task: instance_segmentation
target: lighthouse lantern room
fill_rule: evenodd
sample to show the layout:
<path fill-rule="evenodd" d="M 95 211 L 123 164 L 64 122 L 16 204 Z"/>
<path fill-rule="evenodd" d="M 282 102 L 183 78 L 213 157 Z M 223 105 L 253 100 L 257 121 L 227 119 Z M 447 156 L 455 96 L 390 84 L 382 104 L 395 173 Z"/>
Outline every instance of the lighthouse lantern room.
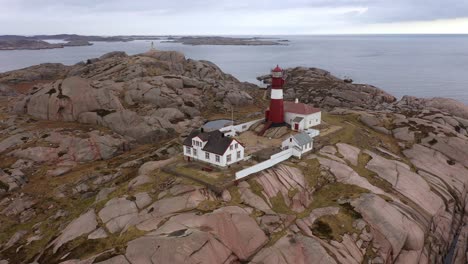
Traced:
<path fill-rule="evenodd" d="M 283 90 L 284 80 L 283 75 L 283 71 L 278 65 L 272 70 L 271 75 L 272 75 L 271 94 L 270 106 L 266 113 L 266 120 L 272 124 L 279 125 L 284 123 L 284 113 Z"/>

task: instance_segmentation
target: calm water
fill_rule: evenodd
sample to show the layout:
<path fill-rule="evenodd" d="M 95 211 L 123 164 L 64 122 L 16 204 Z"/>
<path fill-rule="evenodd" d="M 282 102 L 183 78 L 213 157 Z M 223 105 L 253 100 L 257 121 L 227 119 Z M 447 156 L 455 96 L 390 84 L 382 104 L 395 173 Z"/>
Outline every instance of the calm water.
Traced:
<path fill-rule="evenodd" d="M 232 74 L 242 81 L 256 82 L 256 76 L 264 74 L 277 64 L 284 67 L 303 66 L 323 68 L 340 77 L 349 76 L 357 82 L 375 85 L 398 97 L 405 95 L 414 95 L 420 97 L 429 97 L 438 96 L 454 98 L 468 104 L 468 35 L 458 36 L 430 36 L 295 36 L 279 37 L 291 40 L 288 46 L 188 46 L 172 43 L 156 43 L 157 48 L 163 50 L 175 50 L 183 52 L 188 58 L 209 60 L 215 63 L 228 73 Z M 97 57 L 110 51 L 121 50 L 131 54 L 141 53 L 149 49 L 151 41 L 136 41 L 124 43 L 96 43 L 92 46 L 33 51 L 0 51 L 0 72 L 21 68 L 45 62 L 57 62 L 72 64 L 90 58 Z"/>

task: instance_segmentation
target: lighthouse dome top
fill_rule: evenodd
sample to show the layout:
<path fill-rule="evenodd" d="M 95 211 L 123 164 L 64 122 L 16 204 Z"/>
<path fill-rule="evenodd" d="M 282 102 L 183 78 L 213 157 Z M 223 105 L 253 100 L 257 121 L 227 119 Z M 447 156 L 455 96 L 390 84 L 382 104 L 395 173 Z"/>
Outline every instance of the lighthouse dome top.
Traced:
<path fill-rule="evenodd" d="M 274 72 L 282 72 L 283 71 L 282 68 L 278 67 L 280 66 L 278 65 L 271 71 Z"/>

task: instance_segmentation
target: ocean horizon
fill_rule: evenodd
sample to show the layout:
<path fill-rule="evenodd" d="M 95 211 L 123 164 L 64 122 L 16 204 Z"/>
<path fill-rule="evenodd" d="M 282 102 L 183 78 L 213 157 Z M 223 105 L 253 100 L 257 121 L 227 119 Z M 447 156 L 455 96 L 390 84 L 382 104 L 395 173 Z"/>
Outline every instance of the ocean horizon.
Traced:
<path fill-rule="evenodd" d="M 284 68 L 300 66 L 321 68 L 340 78 L 350 77 L 356 83 L 364 83 L 376 86 L 399 98 L 408 95 L 426 98 L 433 97 L 442 97 L 453 98 L 468 105 L 468 35 L 457 34 L 437 35 L 420 34 L 414 35 L 389 34 L 359 35 L 341 35 L 236 35 L 236 37 L 253 37 L 287 39 L 286 45 L 268 46 L 190 46 L 177 43 L 165 43 L 164 40 L 154 41 L 156 48 L 162 50 L 175 50 L 184 53 L 187 58 L 212 61 L 225 72 L 231 74 L 240 80 L 259 84 L 255 77 L 268 73 L 270 69 L 278 64 Z M 131 55 L 145 52 L 150 48 L 152 40 L 138 40 L 129 42 L 93 42 L 94 46 L 68 47 L 61 49 L 0 51 L 0 72 L 15 70 L 42 63 L 60 63 L 71 65 L 91 58 L 95 58 L 112 51 L 124 51 Z"/>

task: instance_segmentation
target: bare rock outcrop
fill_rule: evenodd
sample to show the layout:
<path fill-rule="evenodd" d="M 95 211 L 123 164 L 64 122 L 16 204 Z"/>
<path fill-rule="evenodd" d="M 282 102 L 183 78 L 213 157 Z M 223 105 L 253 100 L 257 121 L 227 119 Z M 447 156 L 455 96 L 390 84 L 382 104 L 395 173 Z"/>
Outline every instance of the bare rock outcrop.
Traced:
<path fill-rule="evenodd" d="M 310 205 L 311 201 L 312 190 L 301 171 L 296 168 L 283 165 L 279 165 L 278 167 L 266 170 L 260 173 L 255 180 L 262 186 L 264 198 L 271 199 L 277 197 L 284 200 L 284 203 L 294 211 L 301 212 Z M 291 190 L 298 190 L 291 198 L 289 192 Z"/>
<path fill-rule="evenodd" d="M 285 236 L 276 242 L 273 246 L 263 249 L 252 259 L 251 263 L 260 264 L 270 264 L 286 264 L 290 263 L 303 264 L 309 263 L 314 264 L 335 264 L 337 263 L 333 257 L 331 257 L 327 251 L 316 238 L 306 237 L 308 236 L 295 235 L 297 236 Z"/>
<path fill-rule="evenodd" d="M 423 98 L 419 98 L 411 96 L 404 96 L 401 100 L 396 103 L 396 107 L 401 110 L 405 110 L 420 111 L 426 109 L 436 109 L 445 112 L 449 113 L 451 115 L 463 118 L 468 120 L 468 106 L 458 101 L 453 99 L 436 97 L 427 99 Z"/>
<path fill-rule="evenodd" d="M 327 71 L 315 68 L 298 67 L 285 69 L 286 80 L 284 97 L 288 100 L 294 100 L 297 98 L 302 102 L 325 108 L 342 107 L 359 107 L 371 109 L 378 107 L 382 104 L 389 104 L 395 102 L 396 98 L 382 90 L 374 86 L 362 84 L 353 84 L 347 83 L 340 79 L 332 75 Z M 272 77 L 268 75 L 258 77 L 258 79 L 268 83 Z"/>
<path fill-rule="evenodd" d="M 127 247 L 126 256 L 132 263 L 189 263 L 193 262 L 212 263 L 229 263 L 235 260 L 246 260 L 256 252 L 267 242 L 267 238 L 253 219 L 249 217 L 248 212 L 241 208 L 237 207 L 224 207 L 211 213 L 199 216 L 191 213 L 178 215 L 171 218 L 157 230 L 141 238 L 131 241 Z M 185 247 L 188 250 L 178 250 Z"/>
<path fill-rule="evenodd" d="M 223 73 L 214 63 L 186 59 L 183 54 L 177 52 L 151 51 L 140 55 L 128 56 L 118 53 L 106 54 L 85 64 L 79 64 L 66 68 L 56 67 L 60 74 L 49 74 L 52 82 L 41 84 L 49 75 L 42 77 L 42 75 L 20 79 L 14 76 L 23 73 L 11 72 L 0 76 L 0 84 L 14 81 L 33 81 L 38 83 L 24 98 L 20 99 L 14 107 L 15 113 L 28 114 L 39 119 L 57 121 L 70 121 L 105 126 L 122 135 L 130 137 L 144 143 L 157 141 L 174 136 L 174 131 L 179 132 L 187 131 L 202 124 L 203 120 L 199 118 L 200 112 L 205 109 L 222 110 L 232 105 L 239 106 L 253 104 L 253 98 L 246 92 L 251 84 L 242 83 L 230 75 Z"/>
<path fill-rule="evenodd" d="M 94 210 L 90 210 L 76 219 L 71 222 L 52 243 L 54 253 L 63 245 L 68 242 L 82 235 L 90 233 L 94 230 L 98 224 Z"/>

